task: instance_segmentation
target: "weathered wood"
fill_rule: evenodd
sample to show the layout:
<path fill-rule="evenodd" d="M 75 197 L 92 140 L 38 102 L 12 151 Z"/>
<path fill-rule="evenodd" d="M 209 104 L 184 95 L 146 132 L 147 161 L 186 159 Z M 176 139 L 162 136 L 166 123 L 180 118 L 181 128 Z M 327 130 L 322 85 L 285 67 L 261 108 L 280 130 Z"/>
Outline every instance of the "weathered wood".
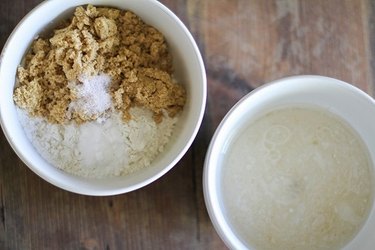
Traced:
<path fill-rule="evenodd" d="M 374 74 L 375 66 L 373 56 L 375 52 L 375 5 L 372 1 L 330 0 L 304 1 L 290 0 L 206 0 L 163 0 L 162 2 L 178 15 L 191 31 L 201 50 L 206 65 L 208 81 L 208 102 L 204 120 L 196 140 L 191 148 L 179 163 L 168 173 L 159 180 L 140 190 L 122 195 L 107 197 L 87 197 L 60 190 L 35 175 L 19 160 L 8 144 L 2 132 L 0 132 L 0 249 L 226 249 L 216 233 L 209 219 L 204 203 L 202 185 L 203 162 L 208 145 L 216 127 L 234 103 L 251 90 L 269 81 L 286 76 L 300 74 L 318 74 L 334 77 L 349 82 L 374 95 Z M 7 37 L 20 19 L 42 0 L 2 0 L 0 4 L 0 48 L 4 45 Z"/>

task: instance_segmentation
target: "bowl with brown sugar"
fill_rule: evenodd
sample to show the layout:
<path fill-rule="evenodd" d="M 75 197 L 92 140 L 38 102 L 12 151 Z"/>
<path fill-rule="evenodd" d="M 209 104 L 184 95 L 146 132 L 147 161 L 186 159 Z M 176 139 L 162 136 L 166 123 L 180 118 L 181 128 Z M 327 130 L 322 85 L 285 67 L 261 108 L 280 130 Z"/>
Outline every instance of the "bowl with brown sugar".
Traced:
<path fill-rule="evenodd" d="M 0 118 L 2 129 L 11 146 L 23 162 L 40 177 L 61 188 L 76 193 L 99 196 L 125 193 L 142 187 L 156 180 L 172 168 L 181 158 L 191 145 L 201 124 L 206 102 L 206 79 L 204 65 L 198 48 L 192 36 L 182 22 L 165 6 L 154 0 L 112 1 L 96 0 L 75 0 L 71 1 L 46 1 L 34 8 L 17 26 L 4 46 L 0 59 Z"/>

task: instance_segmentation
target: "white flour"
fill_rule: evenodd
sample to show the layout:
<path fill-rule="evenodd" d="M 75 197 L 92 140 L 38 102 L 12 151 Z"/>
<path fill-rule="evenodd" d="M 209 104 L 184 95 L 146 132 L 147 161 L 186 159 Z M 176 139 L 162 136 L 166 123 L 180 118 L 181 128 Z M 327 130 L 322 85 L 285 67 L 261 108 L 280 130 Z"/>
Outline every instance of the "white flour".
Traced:
<path fill-rule="evenodd" d="M 78 126 L 74 124 L 62 125 L 52 124 L 48 122 L 43 118 L 29 116 L 25 111 L 18 109 L 20 121 L 25 131 L 27 136 L 39 153 L 49 162 L 53 165 L 63 170 L 76 175 L 93 178 L 101 178 L 109 176 L 115 176 L 128 174 L 149 165 L 158 154 L 163 151 L 164 147 L 169 140 L 177 120 L 166 115 L 160 124 L 156 124 L 152 116 L 152 112 L 143 108 L 135 107 L 130 110 L 133 119 L 126 123 L 123 122 L 119 114 L 113 112 L 110 117 L 103 122 L 87 122 Z"/>

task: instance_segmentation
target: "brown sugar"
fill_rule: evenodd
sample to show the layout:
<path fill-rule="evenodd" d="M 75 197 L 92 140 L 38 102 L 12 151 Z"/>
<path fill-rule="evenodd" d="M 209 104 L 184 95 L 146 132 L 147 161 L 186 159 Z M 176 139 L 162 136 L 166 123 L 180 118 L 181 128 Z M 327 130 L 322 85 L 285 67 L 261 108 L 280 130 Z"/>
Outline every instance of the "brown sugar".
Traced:
<path fill-rule="evenodd" d="M 18 68 L 18 85 L 14 92 L 14 101 L 20 108 L 25 109 L 32 115 L 45 117 L 52 123 L 63 123 L 71 119 L 79 123 L 92 120 L 93 116 L 86 117 L 81 114 L 67 115 L 69 104 L 77 98 L 73 91 L 69 87 L 69 83 L 79 83 L 78 79 L 83 76 L 95 76 L 103 73 L 111 77 L 111 84 L 108 90 L 111 96 L 114 108 L 122 113 L 125 121 L 131 119 L 128 109 L 135 105 L 141 105 L 153 111 L 155 121 L 161 121 L 163 112 L 167 112 L 169 116 L 173 116 L 180 112 L 185 104 L 186 96 L 184 88 L 173 79 L 172 58 L 168 50 L 168 46 L 163 35 L 155 28 L 143 22 L 138 16 L 131 12 L 112 8 L 99 8 L 89 5 L 85 7 L 77 7 L 72 18 L 62 28 L 54 30 L 52 37 L 46 38 L 39 38 L 33 42 L 31 48 L 25 57 L 24 64 Z"/>
<path fill-rule="evenodd" d="M 131 118 L 126 111 L 134 104 L 146 106 L 154 112 L 154 117 L 156 121 L 160 121 L 164 110 L 166 110 L 170 116 L 176 115 L 182 108 L 185 102 L 185 90 L 176 84 L 169 74 L 161 70 L 152 68 L 140 68 L 132 71 L 128 72 L 118 88 L 114 89 L 113 94 L 115 105 L 118 109 L 123 110 L 124 119 L 126 120 Z"/>

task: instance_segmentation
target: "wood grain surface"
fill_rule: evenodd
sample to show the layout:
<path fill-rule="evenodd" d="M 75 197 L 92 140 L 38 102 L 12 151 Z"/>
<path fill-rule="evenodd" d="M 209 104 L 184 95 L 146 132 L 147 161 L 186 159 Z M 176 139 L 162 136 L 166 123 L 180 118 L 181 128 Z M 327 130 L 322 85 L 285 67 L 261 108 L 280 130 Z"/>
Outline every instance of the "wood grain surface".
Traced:
<path fill-rule="evenodd" d="M 2 132 L 0 132 L 0 249 L 227 249 L 212 226 L 204 204 L 202 188 L 202 174 L 204 157 L 211 138 L 221 119 L 240 98 L 255 88 L 274 79 L 297 74 L 318 74 L 337 78 L 354 84 L 374 97 L 375 2 L 370 0 L 207 0 L 163 0 L 162 2 L 180 17 L 194 36 L 204 58 L 208 80 L 208 101 L 202 126 L 194 143 L 182 160 L 162 178 L 142 189 L 126 194 L 108 197 L 89 197 L 66 192 L 51 185 L 33 173 L 20 161 L 7 142 Z M 2 48 L 9 34 L 25 14 L 38 4 L 41 0 L 1 0 L 0 5 L 0 48 Z"/>

